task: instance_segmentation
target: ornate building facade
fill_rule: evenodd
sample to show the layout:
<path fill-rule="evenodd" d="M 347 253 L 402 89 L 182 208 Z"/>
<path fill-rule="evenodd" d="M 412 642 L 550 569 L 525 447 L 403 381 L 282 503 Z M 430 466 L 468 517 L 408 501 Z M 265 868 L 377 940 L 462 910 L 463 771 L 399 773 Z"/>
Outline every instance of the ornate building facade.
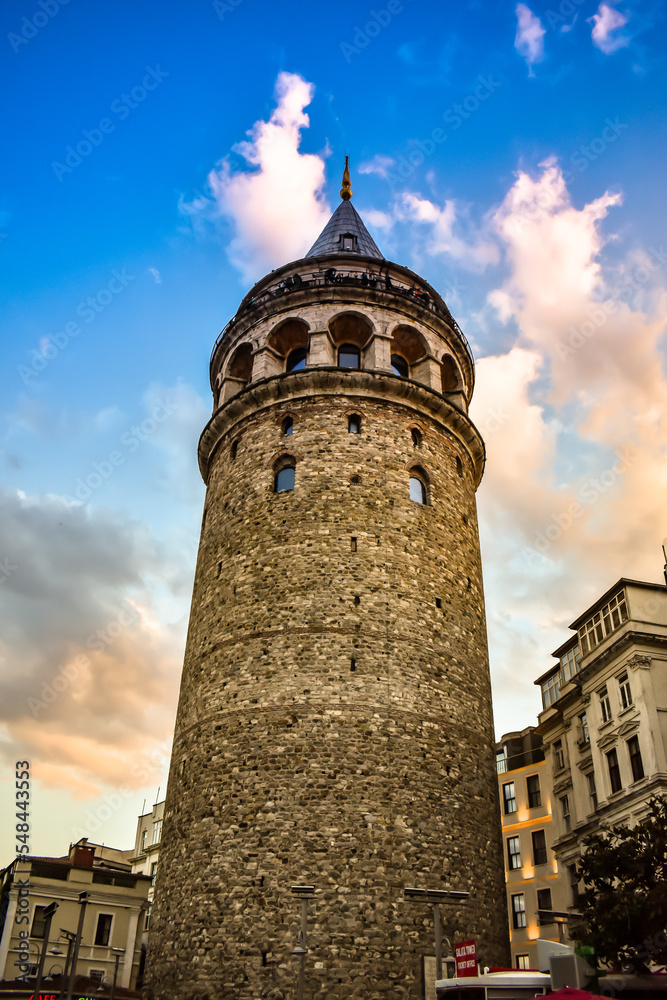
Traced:
<path fill-rule="evenodd" d="M 315 887 L 309 910 L 305 995 L 335 998 L 422 997 L 422 957 L 433 954 L 433 916 L 427 905 L 403 899 L 404 886 L 470 892 L 469 899 L 444 905 L 444 932 L 451 940 L 475 938 L 483 964 L 506 964 L 509 958 L 491 703 L 475 493 L 483 472 L 485 447 L 467 412 L 475 379 L 471 350 L 441 296 L 417 274 L 384 258 L 352 206 L 347 169 L 340 204 L 307 257 L 274 270 L 252 288 L 218 339 L 210 361 L 214 412 L 200 439 L 199 460 L 207 491 L 166 804 L 148 970 L 150 998 L 294 997 L 300 912 L 289 887 L 306 883 Z"/>

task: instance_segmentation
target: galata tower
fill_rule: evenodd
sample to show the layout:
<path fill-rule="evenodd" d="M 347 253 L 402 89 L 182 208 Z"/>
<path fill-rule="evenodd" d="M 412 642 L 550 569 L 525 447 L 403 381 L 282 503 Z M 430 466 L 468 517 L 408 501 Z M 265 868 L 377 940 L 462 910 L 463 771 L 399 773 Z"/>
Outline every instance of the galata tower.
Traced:
<path fill-rule="evenodd" d="M 468 415 L 475 367 L 468 343 L 441 296 L 417 274 L 384 258 L 352 204 L 347 163 L 340 203 L 306 257 L 273 270 L 250 290 L 216 342 L 209 367 L 215 407 L 199 443 L 199 464 L 207 489 L 171 763 L 147 972 L 147 997 L 168 1000 L 295 998 L 301 961 L 304 998 L 423 998 L 423 958 L 434 954 L 433 912 L 425 902 L 404 897 L 404 887 L 470 892 L 469 898 L 441 906 L 443 933 L 450 941 L 475 939 L 482 963 L 501 966 L 508 961 L 507 924 L 483 592 L 475 497 L 485 462 L 484 444 Z M 311 885 L 305 959 L 299 954 L 301 910 L 293 885 Z"/>

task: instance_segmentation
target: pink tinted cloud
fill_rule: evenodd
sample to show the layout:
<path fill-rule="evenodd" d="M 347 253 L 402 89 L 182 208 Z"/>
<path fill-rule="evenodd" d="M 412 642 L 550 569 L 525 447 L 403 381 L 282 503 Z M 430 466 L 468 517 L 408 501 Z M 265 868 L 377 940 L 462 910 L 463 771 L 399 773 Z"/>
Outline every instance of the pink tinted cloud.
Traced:
<path fill-rule="evenodd" d="M 268 121 L 258 120 L 248 132 L 249 138 L 233 148 L 247 163 L 246 169 L 234 172 L 227 157 L 208 175 L 213 202 L 203 197 L 184 208 L 192 216 L 213 214 L 232 224 L 233 235 L 228 248 L 230 260 L 247 281 L 254 281 L 275 267 L 304 255 L 328 220 L 330 212 L 322 194 L 325 178 L 325 161 L 320 155 L 300 153 L 301 129 L 309 127 L 309 118 L 304 109 L 312 100 L 315 87 L 298 75 L 282 71 L 277 78 L 274 95 L 277 105 Z"/>
<path fill-rule="evenodd" d="M 519 54 L 525 59 L 530 71 L 530 75 L 534 75 L 532 69 L 533 64 L 540 61 L 544 58 L 544 36 L 546 32 L 539 18 L 523 3 L 518 3 L 515 9 L 517 20 L 517 28 L 514 45 Z"/>
<path fill-rule="evenodd" d="M 622 14 L 609 4 L 603 2 L 599 5 L 598 10 L 587 22 L 593 24 L 592 33 L 593 44 L 606 54 L 610 54 L 629 44 L 629 39 L 625 36 L 616 33 L 627 24 L 629 18 Z"/>

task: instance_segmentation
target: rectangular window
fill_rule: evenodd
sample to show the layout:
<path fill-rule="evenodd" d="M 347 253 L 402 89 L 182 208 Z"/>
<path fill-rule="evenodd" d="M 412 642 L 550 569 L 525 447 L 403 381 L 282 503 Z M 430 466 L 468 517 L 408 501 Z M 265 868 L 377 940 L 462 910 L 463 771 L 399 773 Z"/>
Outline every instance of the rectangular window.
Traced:
<path fill-rule="evenodd" d="M 603 724 L 609 722 L 612 717 L 611 706 L 606 684 L 597 692 L 599 700 L 602 719 Z"/>
<path fill-rule="evenodd" d="M 541 794 L 539 776 L 537 775 L 529 775 L 526 780 L 527 784 L 528 802 L 528 808 L 535 808 L 541 806 Z"/>
<path fill-rule="evenodd" d="M 560 694 L 559 689 L 560 674 L 556 672 L 542 683 L 541 688 L 542 692 L 543 708 L 546 709 L 558 699 Z"/>
<path fill-rule="evenodd" d="M 96 969 L 89 969 L 89 977 L 94 980 L 103 983 L 105 974 L 104 970 Z"/>
<path fill-rule="evenodd" d="M 521 894 L 516 894 L 511 896 L 512 906 L 513 927 L 516 929 L 526 928 L 525 896 L 522 892 Z"/>
<path fill-rule="evenodd" d="M 622 790 L 622 785 L 616 748 L 614 748 L 606 754 L 607 759 L 612 793 Z"/>
<path fill-rule="evenodd" d="M 45 931 L 45 921 L 43 915 L 43 913 L 46 908 L 45 906 L 36 906 L 34 913 L 32 927 L 29 937 L 43 939 Z"/>
<path fill-rule="evenodd" d="M 98 918 L 94 945 L 107 946 L 109 943 L 110 932 L 112 920 L 112 915 L 99 913 Z"/>
<path fill-rule="evenodd" d="M 144 930 L 148 930 L 150 926 L 151 912 L 151 906 L 149 905 L 146 912 L 145 921 L 145 925 Z"/>
<path fill-rule="evenodd" d="M 526 970 L 530 969 L 529 958 L 529 954 L 522 954 L 516 956 L 516 968 L 522 970 Z"/>
<path fill-rule="evenodd" d="M 617 679 L 619 687 L 619 692 L 621 704 L 621 709 L 624 710 L 632 706 L 633 702 L 632 694 L 627 672 L 623 672 Z"/>
<path fill-rule="evenodd" d="M 633 781 L 638 781 L 644 778 L 644 771 L 638 737 L 634 735 L 627 743 L 630 759 Z"/>
<path fill-rule="evenodd" d="M 569 795 L 565 795 L 560 798 L 561 812 L 564 829 L 568 832 L 571 828 L 571 822 L 569 798 Z"/>
<path fill-rule="evenodd" d="M 582 743 L 586 744 L 590 744 L 590 736 L 586 712 L 579 715 L 579 738 Z"/>
<path fill-rule="evenodd" d="M 537 830 L 532 833 L 533 864 L 536 866 L 547 864 L 547 848 L 545 834 L 544 830 Z"/>
<path fill-rule="evenodd" d="M 157 867 L 157 862 L 153 862 L 151 863 L 150 874 L 153 881 L 154 883 Z"/>
<path fill-rule="evenodd" d="M 144 829 L 142 832 L 141 845 L 141 850 L 143 851 L 146 847 L 147 843 L 148 831 Z"/>
<path fill-rule="evenodd" d="M 568 650 L 560 659 L 563 682 L 567 683 L 575 674 L 579 672 L 581 655 L 579 646 L 575 645 L 572 649 Z"/>
<path fill-rule="evenodd" d="M 557 770 L 562 770 L 565 766 L 565 755 L 562 740 L 559 739 L 553 742 L 554 765 Z"/>
<path fill-rule="evenodd" d="M 598 806 L 597 792 L 596 787 L 595 776 L 593 772 L 591 772 L 586 775 L 588 786 L 589 797 L 592 810 L 595 811 Z"/>
<path fill-rule="evenodd" d="M 547 911 L 551 911 L 553 908 L 552 903 L 551 890 L 547 888 L 548 889 L 537 890 L 537 902 L 538 910 Z M 540 923 L 546 923 L 544 917 L 540 917 Z"/>
<path fill-rule="evenodd" d="M 506 752 L 504 748 L 496 753 L 496 761 L 497 773 L 500 774 L 506 773 L 507 769 L 507 757 Z"/>
<path fill-rule="evenodd" d="M 161 835 L 162 823 L 164 822 L 161 820 L 157 820 L 153 825 L 153 836 L 152 843 L 155 844 L 159 843 Z"/>
<path fill-rule="evenodd" d="M 520 844 L 519 837 L 509 837 L 507 841 L 508 863 L 509 870 L 516 870 L 521 868 L 520 849 Z"/>
<path fill-rule="evenodd" d="M 582 655 L 585 656 L 624 622 L 628 620 L 627 606 L 623 589 L 580 627 L 579 632 L 580 643 Z"/>
<path fill-rule="evenodd" d="M 503 785 L 503 790 L 504 814 L 516 813 L 517 809 L 515 793 L 515 786 L 514 782 L 510 782 Z"/>

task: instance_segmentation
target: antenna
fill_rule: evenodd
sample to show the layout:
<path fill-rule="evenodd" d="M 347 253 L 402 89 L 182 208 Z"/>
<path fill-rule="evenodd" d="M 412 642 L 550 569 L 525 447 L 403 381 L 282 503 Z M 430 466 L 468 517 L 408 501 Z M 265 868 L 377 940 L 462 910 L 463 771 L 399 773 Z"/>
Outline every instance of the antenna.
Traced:
<path fill-rule="evenodd" d="M 160 787 L 159 785 L 157 790 L 155 804 L 156 806 L 159 800 Z"/>

